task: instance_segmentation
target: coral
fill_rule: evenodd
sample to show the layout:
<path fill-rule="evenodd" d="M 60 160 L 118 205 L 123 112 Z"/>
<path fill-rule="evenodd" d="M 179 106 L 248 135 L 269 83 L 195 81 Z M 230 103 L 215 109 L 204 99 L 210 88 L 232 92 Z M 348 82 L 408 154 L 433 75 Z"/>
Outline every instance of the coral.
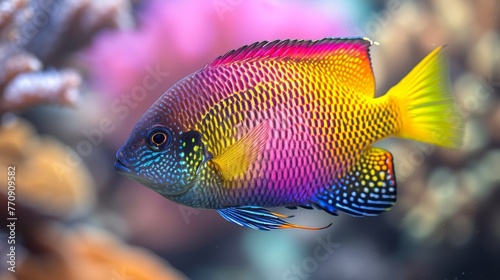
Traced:
<path fill-rule="evenodd" d="M 129 25 L 132 21 L 130 13 L 130 3 L 126 0 L 109 0 L 105 1 L 91 0 L 72 1 L 68 0 L 8 0 L 0 2 L 0 115 L 8 111 L 18 111 L 40 104 L 57 104 L 74 106 L 80 94 L 79 89 L 81 78 L 78 72 L 71 70 L 42 70 L 65 62 L 72 52 L 89 43 L 93 35 L 100 30 L 110 28 L 121 28 Z"/>
<path fill-rule="evenodd" d="M 7 170 L 7 165 L 15 165 L 19 176 L 16 190 L 17 204 L 29 207 L 39 213 L 56 217 L 66 217 L 78 214 L 89 209 L 94 200 L 93 181 L 86 167 L 81 160 L 69 147 L 65 147 L 56 139 L 49 137 L 39 137 L 32 126 L 27 121 L 15 117 L 4 122 L 0 129 L 0 170 Z M 0 183 L 0 193 L 6 193 L 6 177 L 2 176 Z"/>
<path fill-rule="evenodd" d="M 69 70 L 65 71 L 43 71 L 24 73 L 18 75 L 5 87 L 3 95 L 1 98 L 0 114 L 10 111 L 16 111 L 28 108 L 36 105 L 45 104 L 58 104 L 68 106 L 75 106 L 79 97 L 79 92 L 78 88 L 81 82 L 81 77 L 74 71 Z"/>
<path fill-rule="evenodd" d="M 71 230 L 63 230 L 56 228 L 48 228 L 39 232 L 40 238 L 50 253 L 50 257 L 41 258 L 35 255 L 30 255 L 20 266 L 16 274 L 17 280 L 51 280 L 55 279 L 76 280 L 85 280 L 89 279 L 96 280 L 123 279 L 146 280 L 179 280 L 188 279 L 147 250 L 125 244 L 112 234 L 90 227 L 81 227 Z"/>
<path fill-rule="evenodd" d="M 28 53 L 18 53 L 4 59 L 1 64 L 0 73 L 0 88 L 4 88 L 13 78 L 22 73 L 28 72 L 37 71 L 41 70 L 43 66 L 41 62 L 33 55 Z"/>
<path fill-rule="evenodd" d="M 28 20 L 32 13 L 28 7 L 28 0 L 5 0 L 0 3 L 0 40 L 5 44 L 9 43 L 10 47 L 16 45 L 20 37 L 20 33 L 19 31 L 22 25 L 24 25 Z"/>
<path fill-rule="evenodd" d="M 131 24 L 130 5 L 127 0 L 89 0 L 69 1 L 57 0 L 48 1 L 36 0 L 32 2 L 34 11 L 46 16 L 47 20 L 46 24 L 27 42 L 26 48 L 40 57 L 44 61 L 53 61 L 60 60 L 62 55 L 69 53 L 86 45 L 91 41 L 91 39 L 99 30 L 111 28 L 122 28 Z"/>

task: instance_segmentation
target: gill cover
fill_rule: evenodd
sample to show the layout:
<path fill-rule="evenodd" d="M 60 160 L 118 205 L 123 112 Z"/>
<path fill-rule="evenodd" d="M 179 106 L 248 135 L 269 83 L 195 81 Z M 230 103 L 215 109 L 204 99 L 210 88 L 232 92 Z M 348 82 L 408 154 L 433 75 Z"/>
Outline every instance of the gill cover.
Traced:
<path fill-rule="evenodd" d="M 202 166 L 206 161 L 210 159 L 210 154 L 207 153 L 202 141 L 202 135 L 200 132 L 191 130 L 180 134 L 180 137 L 178 147 L 174 147 L 177 151 L 179 162 L 179 168 L 173 172 L 180 176 L 179 181 L 175 184 L 167 186 L 164 191 L 164 194 L 169 195 L 179 195 L 186 192 L 196 184 Z"/>

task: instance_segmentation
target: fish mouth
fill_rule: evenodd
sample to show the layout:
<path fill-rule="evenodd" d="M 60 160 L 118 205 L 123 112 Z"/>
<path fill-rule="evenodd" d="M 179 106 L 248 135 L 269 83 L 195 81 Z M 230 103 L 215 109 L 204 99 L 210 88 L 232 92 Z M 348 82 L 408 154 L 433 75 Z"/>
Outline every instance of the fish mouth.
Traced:
<path fill-rule="evenodd" d="M 121 160 L 122 159 L 116 158 L 115 162 L 114 163 L 115 170 L 120 174 L 125 174 L 132 173 L 132 168 Z"/>

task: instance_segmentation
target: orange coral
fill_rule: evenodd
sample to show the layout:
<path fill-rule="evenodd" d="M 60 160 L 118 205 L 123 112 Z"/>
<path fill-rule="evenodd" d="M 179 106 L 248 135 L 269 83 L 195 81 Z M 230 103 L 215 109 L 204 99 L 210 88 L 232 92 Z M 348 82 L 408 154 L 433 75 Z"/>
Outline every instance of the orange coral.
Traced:
<path fill-rule="evenodd" d="M 51 258 L 40 258 L 32 254 L 20 265 L 16 274 L 17 280 L 52 280 L 56 279 L 73 280 L 154 280 L 178 280 L 186 278 L 159 258 L 147 250 L 125 244 L 116 237 L 110 234 L 94 228 L 81 228 L 65 231 L 54 229 L 40 231 L 40 237 L 51 253 Z"/>
<path fill-rule="evenodd" d="M 23 120 L 15 118 L 0 127 L 0 170 L 7 170 L 7 165 L 16 165 L 17 172 L 16 197 L 18 202 L 31 207 L 36 211 L 53 216 L 63 217 L 80 212 L 90 206 L 94 198 L 94 194 L 92 189 L 93 183 L 88 171 L 83 163 L 76 167 L 67 164 L 69 155 L 76 158 L 76 154 L 56 140 L 49 137 L 39 138 L 30 124 Z M 6 186 L 7 176 L 1 176 L 0 186 Z M 6 192 L 8 188 L 2 187 L 0 192 Z"/>

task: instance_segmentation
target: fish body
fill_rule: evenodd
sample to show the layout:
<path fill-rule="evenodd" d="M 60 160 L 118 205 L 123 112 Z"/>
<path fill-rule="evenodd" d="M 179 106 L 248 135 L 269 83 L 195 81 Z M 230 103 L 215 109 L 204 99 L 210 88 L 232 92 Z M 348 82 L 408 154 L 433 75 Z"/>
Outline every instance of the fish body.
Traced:
<path fill-rule="evenodd" d="M 358 38 L 350 39 L 336 39 L 328 38 L 317 41 L 297 41 L 291 40 L 256 43 L 225 54 L 203 68 L 179 81 L 164 93 L 139 120 L 127 141 L 117 153 L 117 170 L 154 190 L 172 201 L 193 207 L 217 209 L 224 218 L 241 225 L 263 230 L 294 227 L 305 228 L 282 220 L 285 216 L 270 211 L 264 208 L 281 206 L 294 207 L 319 208 L 336 215 L 339 210 L 355 216 L 376 215 L 389 209 L 396 202 L 396 184 L 391 153 L 382 149 L 370 147 L 375 142 L 391 135 L 423 141 L 447 147 L 459 147 L 461 138 L 461 125 L 447 88 L 446 69 L 442 56 L 442 49 L 438 48 L 427 57 L 405 78 L 382 97 L 374 98 L 375 84 L 369 54 L 370 40 Z"/>

